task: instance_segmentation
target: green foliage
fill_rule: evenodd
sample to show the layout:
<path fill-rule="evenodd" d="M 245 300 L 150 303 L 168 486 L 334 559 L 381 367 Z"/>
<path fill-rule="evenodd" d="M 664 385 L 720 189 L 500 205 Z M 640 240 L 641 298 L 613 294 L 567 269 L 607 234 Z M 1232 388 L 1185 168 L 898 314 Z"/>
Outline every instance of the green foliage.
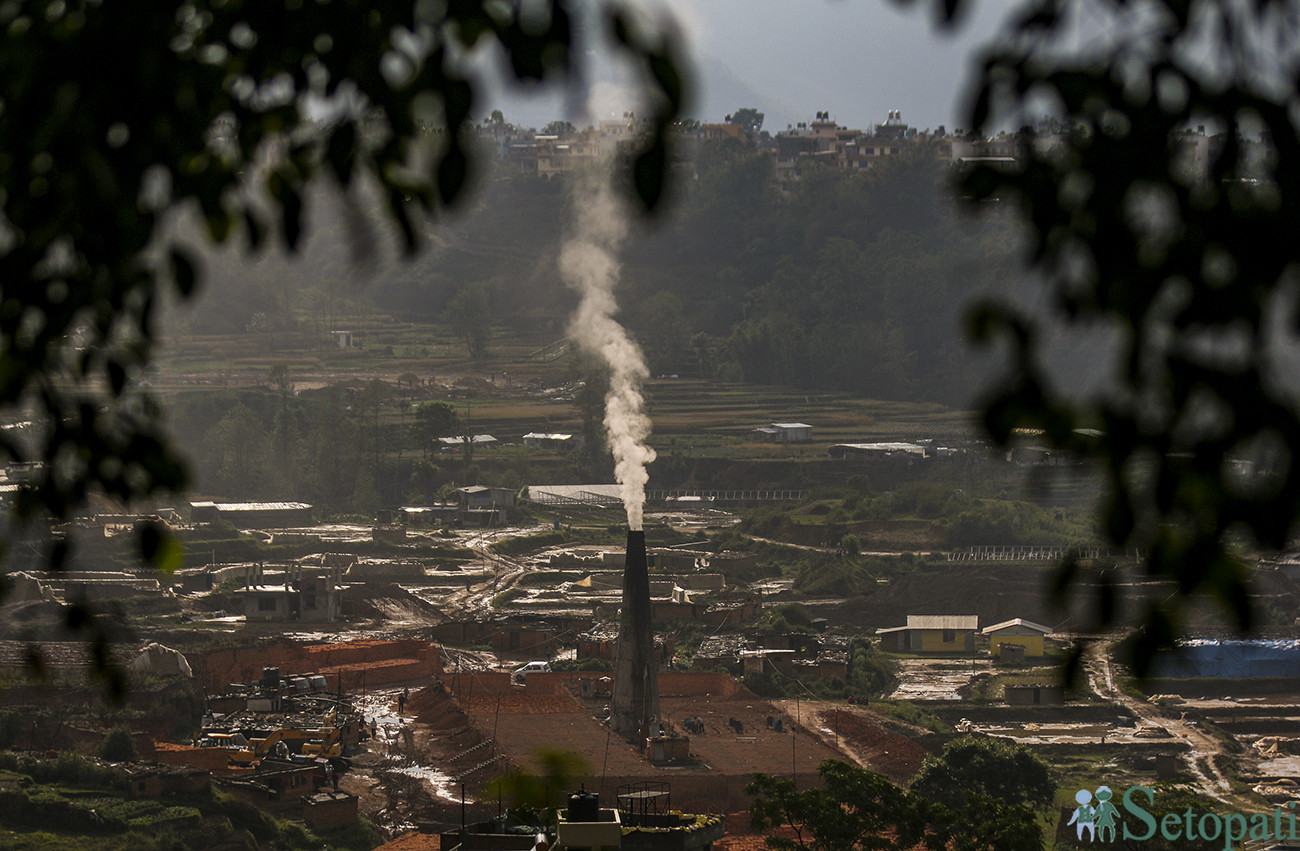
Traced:
<path fill-rule="evenodd" d="M 33 763 L 21 758 L 18 764 L 21 770 L 42 782 L 57 782 L 80 786 L 103 788 L 117 788 L 125 784 L 126 778 L 122 772 L 110 766 L 99 765 L 73 752 L 65 751 L 59 753 L 54 761 L 40 760 Z"/>
<path fill-rule="evenodd" d="M 217 792 L 183 795 L 162 800 L 126 797 L 126 776 L 116 769 L 99 767 L 74 755 L 60 755 L 59 760 L 39 760 L 29 756 L 0 753 L 0 768 L 22 770 L 31 781 L 23 780 L 19 787 L 0 790 L 0 843 L 7 849 L 65 849 L 102 848 L 117 851 L 176 851 L 188 848 L 229 847 L 263 847 L 294 851 L 314 851 L 324 846 L 366 851 L 380 842 L 379 833 L 366 820 L 318 835 L 298 824 L 279 820 L 254 806 Z M 45 832 L 57 824 L 58 834 Z"/>
<path fill-rule="evenodd" d="M 1055 519 L 1054 513 L 1024 500 L 967 500 L 967 507 L 956 513 L 949 514 L 944 522 L 948 530 L 950 544 L 955 547 L 975 545 L 992 541 L 1008 544 L 1027 544 L 1049 540 L 1067 543 L 1078 543 L 1079 534 Z"/>
<path fill-rule="evenodd" d="M 351 824 L 322 834 L 321 838 L 326 840 L 329 848 L 338 848 L 347 851 L 370 851 L 384 842 L 383 835 L 373 823 L 363 817 Z"/>
<path fill-rule="evenodd" d="M 877 700 L 872 705 L 873 711 L 911 725 L 939 733 L 950 733 L 952 728 L 937 716 L 909 701 L 908 700 Z"/>
<path fill-rule="evenodd" d="M 288 364 L 281 362 L 276 362 L 271 365 L 268 370 L 268 383 L 271 388 L 281 392 L 289 392 L 292 388 L 292 384 Z"/>
<path fill-rule="evenodd" d="M 751 538 L 731 528 L 723 531 L 710 535 L 707 547 L 711 552 L 734 551 L 750 551 L 756 544 Z"/>
<path fill-rule="evenodd" d="M 855 639 L 850 646 L 846 686 L 849 693 L 856 696 L 875 696 L 887 693 L 893 690 L 897 683 L 898 661 L 891 656 L 880 651 L 874 642 L 863 639 Z"/>
<path fill-rule="evenodd" d="M 503 555 L 515 556 L 548 547 L 556 546 L 567 542 L 571 539 L 565 531 L 549 531 L 533 535 L 509 537 L 491 544 L 490 549 Z"/>
<path fill-rule="evenodd" d="M 742 516 L 741 530 L 759 536 L 768 536 L 779 529 L 784 519 L 787 509 L 777 505 L 764 505 L 745 511 Z"/>
<path fill-rule="evenodd" d="M 492 597 L 491 604 L 494 608 L 502 608 L 508 606 L 514 601 L 526 595 L 526 591 L 518 587 L 512 587 Z"/>
<path fill-rule="evenodd" d="M 801 630 L 806 631 L 811 629 L 813 625 L 813 619 L 806 607 L 797 603 L 782 603 L 766 608 L 757 626 L 765 632 L 776 633 L 796 631 Z"/>
<path fill-rule="evenodd" d="M 16 710 L 0 710 L 0 750 L 7 750 L 15 745 L 22 730 L 22 716 Z"/>
<path fill-rule="evenodd" d="M 414 410 L 414 421 L 410 429 L 411 437 L 415 446 L 427 452 L 436 438 L 461 435 L 462 429 L 460 418 L 451 404 L 440 401 L 420 403 Z"/>
<path fill-rule="evenodd" d="M 533 753 L 531 762 L 536 766 L 536 771 L 515 769 L 491 781 L 486 788 L 484 797 L 505 800 L 517 816 L 529 814 L 535 817 L 537 824 L 550 824 L 550 813 L 557 808 L 570 792 L 576 778 L 585 774 L 588 768 L 582 756 L 559 748 L 541 748 Z"/>
<path fill-rule="evenodd" d="M 470 284 L 460 290 L 447 306 L 449 324 L 459 330 L 471 358 L 480 359 L 486 355 L 490 334 L 490 325 L 493 313 L 488 292 L 481 284 Z"/>
<path fill-rule="evenodd" d="M 939 756 L 928 757 L 910 787 L 912 792 L 950 808 L 957 808 L 972 802 L 972 796 L 980 795 L 1012 804 L 1021 804 L 1034 808 L 1046 807 L 1053 800 L 1056 786 L 1047 763 L 1023 745 L 990 737 L 966 736 L 949 742 Z"/>
<path fill-rule="evenodd" d="M 812 596 L 837 596 L 846 597 L 863 591 L 874 585 L 874 577 L 867 563 L 848 558 L 827 555 L 801 559 L 793 570 L 794 578 L 793 587 L 801 594 Z"/>
<path fill-rule="evenodd" d="M 137 758 L 137 752 L 132 734 L 128 727 L 116 727 L 109 731 L 101 744 L 99 752 L 101 758 L 110 762 L 134 762 Z"/>
<path fill-rule="evenodd" d="M 758 696 L 768 698 L 805 697 L 832 700 L 843 699 L 851 695 L 857 697 L 874 697 L 892 691 L 897 681 L 896 675 L 898 667 L 896 660 L 876 649 L 871 642 L 859 638 L 850 645 L 847 680 L 818 678 L 799 680 L 775 671 L 743 674 L 742 684 Z M 934 716 L 927 717 L 913 705 L 907 704 L 911 711 L 907 720 L 940 732 L 946 731 L 946 726 Z"/>
<path fill-rule="evenodd" d="M 100 765 L 70 751 L 60 752 L 55 759 L 40 758 L 26 753 L 21 754 L 5 751 L 0 753 L 0 769 L 29 776 L 37 783 L 61 784 L 86 788 L 109 789 L 125 788 L 127 775 L 120 769 L 112 766 Z"/>
<path fill-rule="evenodd" d="M 711 626 L 697 621 L 674 621 L 670 626 L 673 636 L 674 653 L 673 662 L 674 668 L 682 670 L 689 670 L 694 665 L 695 655 L 704 639 L 713 635 L 716 629 Z"/>
<path fill-rule="evenodd" d="M 993 228 L 980 232 L 959 226 L 955 211 L 943 199 L 944 167 L 933 157 L 903 158 L 850 176 L 836 174 L 798 186 L 783 200 L 760 196 L 767 182 L 743 160 L 719 162 L 717 175 L 703 175 L 699 208 L 687 208 L 671 234 L 680 258 L 698 268 L 697 275 L 711 272 L 720 292 L 739 290 L 734 297 L 709 302 L 735 305 L 728 313 L 715 308 L 713 334 L 725 335 L 727 352 L 746 382 L 840 389 L 877 398 L 959 399 L 979 364 L 961 356 L 958 341 L 942 329 L 956 325 L 960 303 L 971 288 L 996 287 L 1006 260 L 1004 237 Z"/>
<path fill-rule="evenodd" d="M 274 820 L 269 816 L 252 804 L 224 793 L 219 792 L 214 795 L 214 802 L 218 812 L 226 817 L 230 823 L 248 831 L 254 838 L 264 841 L 274 838 L 278 831 Z"/>
<path fill-rule="evenodd" d="M 1300 470 L 1290 449 L 1300 438 L 1293 382 L 1276 380 L 1279 351 L 1295 346 L 1291 292 L 1300 243 L 1289 237 L 1300 229 L 1300 137 L 1292 116 L 1300 101 L 1293 60 L 1261 45 L 1295 42 L 1300 26 L 1291 0 L 1268 0 L 1239 7 L 1216 0 L 1157 0 L 1140 21 L 1096 0 L 1029 0 L 1019 4 L 1005 38 L 988 54 L 977 78 L 972 123 L 979 133 L 994 127 L 1023 126 L 1016 169 L 1003 173 L 978 168 L 966 175 L 962 190 L 973 200 L 1016 206 L 1028 224 L 1032 263 L 1045 291 L 1033 297 L 1044 309 L 1032 317 L 1006 304 L 990 303 L 973 313 L 970 325 L 980 340 L 1009 343 L 1011 369 L 983 406 L 983 423 L 995 440 L 1009 445 L 1017 428 L 1041 428 L 1041 443 L 1096 463 L 1105 480 L 1098 521 L 1112 545 L 1143 551 L 1147 573 L 1168 581 L 1174 593 L 1152 601 L 1129 659 L 1143 674 L 1158 648 L 1173 643 L 1192 601 L 1209 596 L 1243 630 L 1254 624 L 1245 571 L 1234 555 L 1238 542 L 1275 551 L 1289 545 L 1300 509 Z M 1095 336 L 1077 358 L 1095 364 L 1099 379 L 1086 394 L 1055 383 L 1045 355 L 1048 340 L 1103 326 L 1117 350 L 1105 352 Z M 1108 34 L 1105 47 L 1079 40 L 1072 22 L 1094 18 Z M 1091 579 L 1073 562 L 1059 576 L 1058 598 Z M 1042 104 L 1051 104 L 1051 145 L 1029 125 Z M 1118 625 L 1116 611 L 1100 599 L 1098 631 Z M 1206 31 L 1199 21 L 1231 21 Z M 1212 137 L 1186 128 L 1207 127 Z"/>
<path fill-rule="evenodd" d="M 170 805 L 154 800 L 114 800 L 96 806 L 94 810 L 107 820 L 131 827 L 156 828 L 170 823 L 199 822 L 203 816 L 196 807 Z"/>
<path fill-rule="evenodd" d="M 765 673 L 747 673 L 743 675 L 741 681 L 745 688 L 760 697 L 772 699 L 786 697 L 788 693 L 787 686 L 797 689 L 797 686 L 788 681 L 788 679 L 775 674 L 763 672 Z"/>
<path fill-rule="evenodd" d="M 768 845 L 778 851 L 904 851 L 925 847 L 934 851 L 963 851 L 993 848 L 1009 851 L 1040 851 L 1042 844 L 1041 828 L 1030 808 L 982 797 L 959 809 L 946 808 L 898 787 L 883 776 L 830 759 L 817 769 L 824 785 L 816 788 L 797 789 L 793 780 L 758 773 L 745 789 L 753 798 L 749 810 L 754 828 L 763 831 L 778 827 L 793 828 L 793 837 L 770 835 L 765 838 Z"/>
<path fill-rule="evenodd" d="M 893 493 L 892 498 L 894 510 L 897 515 L 933 519 L 954 514 L 970 503 L 969 497 L 944 482 L 926 481 L 912 481 L 900 485 Z"/>

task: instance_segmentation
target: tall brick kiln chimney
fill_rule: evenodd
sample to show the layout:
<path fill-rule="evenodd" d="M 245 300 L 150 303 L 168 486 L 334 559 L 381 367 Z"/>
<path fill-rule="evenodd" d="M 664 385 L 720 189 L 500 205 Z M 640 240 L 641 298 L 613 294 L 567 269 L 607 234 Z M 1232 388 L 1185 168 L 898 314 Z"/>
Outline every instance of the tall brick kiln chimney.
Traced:
<path fill-rule="evenodd" d="M 657 668 L 654 651 L 649 582 L 644 530 L 629 530 L 627 541 L 620 626 L 618 638 L 611 710 L 611 723 L 615 731 L 624 735 L 633 735 L 649 725 L 651 718 L 659 719 L 659 694 L 657 684 Z"/>

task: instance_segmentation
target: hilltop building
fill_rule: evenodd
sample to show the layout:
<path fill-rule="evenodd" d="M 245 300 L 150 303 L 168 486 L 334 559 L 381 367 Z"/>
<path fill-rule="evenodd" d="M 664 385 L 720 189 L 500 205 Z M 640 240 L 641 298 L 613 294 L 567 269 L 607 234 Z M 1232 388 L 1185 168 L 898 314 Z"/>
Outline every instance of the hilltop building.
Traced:
<path fill-rule="evenodd" d="M 795 179 L 799 168 L 811 162 L 820 162 L 841 170 L 853 170 L 866 168 L 883 159 L 917 151 L 926 152 L 941 159 L 951 157 L 949 138 L 941 127 L 936 133 L 921 132 L 905 123 L 900 110 L 890 110 L 885 121 L 866 131 L 839 126 L 826 111 L 818 112 L 814 121 L 791 126 L 773 137 L 775 148 L 775 170 L 778 181 Z"/>

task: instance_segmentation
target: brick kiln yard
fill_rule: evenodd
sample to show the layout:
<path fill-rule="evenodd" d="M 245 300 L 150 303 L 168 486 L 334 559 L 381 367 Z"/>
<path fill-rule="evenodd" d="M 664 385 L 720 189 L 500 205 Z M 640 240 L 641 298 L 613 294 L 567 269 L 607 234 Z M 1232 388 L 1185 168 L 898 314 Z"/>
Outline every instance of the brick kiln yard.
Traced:
<path fill-rule="evenodd" d="M 452 729 L 458 716 L 469 721 L 485 742 L 495 739 L 498 751 L 512 764 L 533 769 L 531 757 L 539 748 L 559 748 L 582 756 L 589 773 L 578 780 L 612 806 L 618 785 L 650 781 L 669 783 L 672 808 L 701 812 L 738 812 L 749 804 L 743 790 L 756 771 L 788 777 L 794 767 L 801 785 L 815 783 L 817 766 L 826 759 L 849 758 L 812 732 L 792 728 L 792 718 L 725 675 L 705 673 L 661 673 L 659 680 L 661 709 L 666 725 L 683 734 L 683 718 L 703 718 L 704 734 L 690 734 L 690 759 L 656 766 L 598 720 L 608 702 L 600 674 L 582 673 L 531 674 L 525 686 L 511 685 L 508 673 L 480 673 L 445 678 L 451 696 L 425 691 L 413 696 L 412 707 L 423 722 Z M 768 728 L 767 718 L 781 718 L 784 733 Z M 592 697 L 582 699 L 582 679 L 591 680 Z M 485 768 L 480 783 L 505 766 Z M 743 725 L 743 733 L 732 730 L 731 718 Z M 464 715 L 451 709 L 456 704 Z"/>

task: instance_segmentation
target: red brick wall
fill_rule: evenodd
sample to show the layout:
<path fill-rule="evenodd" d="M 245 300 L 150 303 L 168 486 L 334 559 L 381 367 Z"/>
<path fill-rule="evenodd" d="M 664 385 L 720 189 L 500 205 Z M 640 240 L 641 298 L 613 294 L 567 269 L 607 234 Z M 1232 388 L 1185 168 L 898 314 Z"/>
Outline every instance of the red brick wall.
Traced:
<path fill-rule="evenodd" d="M 205 769 L 215 774 L 234 773 L 229 763 L 229 752 L 226 748 L 212 747 L 193 747 L 158 741 L 155 745 L 155 760 L 162 764 L 191 766 Z"/>
<path fill-rule="evenodd" d="M 374 640 L 318 645 L 302 645 L 286 641 L 195 655 L 187 657 L 202 688 L 211 693 L 223 693 L 231 682 L 248 682 L 260 680 L 263 667 L 278 667 L 282 676 L 312 673 L 326 674 L 331 688 L 338 688 L 337 674 L 344 673 L 343 690 L 357 689 L 362 681 L 361 671 L 366 669 L 365 685 L 373 686 L 435 676 L 441 672 L 440 652 L 436 645 L 414 639 L 387 641 Z"/>

